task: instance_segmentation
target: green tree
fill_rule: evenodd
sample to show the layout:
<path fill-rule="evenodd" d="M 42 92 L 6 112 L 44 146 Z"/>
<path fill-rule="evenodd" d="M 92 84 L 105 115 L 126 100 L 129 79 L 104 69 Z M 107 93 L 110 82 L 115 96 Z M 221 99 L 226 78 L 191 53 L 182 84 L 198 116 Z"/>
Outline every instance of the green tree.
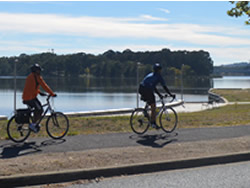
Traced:
<path fill-rule="evenodd" d="M 115 52 L 111 50 L 97 56 L 89 54 L 81 53 L 65 55 L 57 55 L 53 53 L 45 53 L 30 55 L 22 54 L 18 57 L 10 57 L 12 58 L 4 57 L 0 58 L 0 76 L 9 75 L 13 75 L 13 63 L 15 59 L 18 59 L 17 67 L 18 75 L 23 76 L 30 74 L 30 68 L 32 64 L 38 63 L 44 68 L 43 76 L 69 76 L 78 77 L 85 74 L 97 77 L 136 77 L 137 73 L 137 63 L 140 62 L 139 72 L 140 70 L 140 76 L 145 75 L 152 71 L 153 63 L 160 62 L 163 68 L 162 73 L 173 76 L 173 77 L 178 76 L 180 70 L 183 64 L 188 66 L 186 73 L 201 76 L 209 76 L 213 70 L 213 62 L 208 52 L 204 51 L 171 51 L 168 49 L 164 49 L 160 51 L 133 52 L 129 49 L 122 52 Z"/>
<path fill-rule="evenodd" d="M 246 15 L 248 18 L 248 20 L 244 22 L 248 25 L 250 25 L 250 18 L 249 20 L 250 14 L 250 10 L 249 1 L 230 1 L 231 3 L 235 5 L 235 7 L 228 11 L 227 12 L 228 15 L 234 17 L 232 16 L 239 17 L 243 15 Z"/>

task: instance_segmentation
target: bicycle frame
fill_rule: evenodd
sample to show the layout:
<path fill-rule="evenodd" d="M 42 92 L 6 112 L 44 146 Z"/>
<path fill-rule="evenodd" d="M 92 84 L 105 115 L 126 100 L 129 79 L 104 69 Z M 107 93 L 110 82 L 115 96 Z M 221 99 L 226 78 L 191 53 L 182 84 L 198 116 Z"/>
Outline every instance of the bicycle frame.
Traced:
<path fill-rule="evenodd" d="M 46 110 L 44 110 L 44 111 L 38 122 L 36 122 L 36 123 L 38 126 L 46 115 L 49 110 L 51 113 L 51 115 L 54 111 L 51 106 L 50 102 L 49 101 L 51 96 L 49 95 L 48 95 L 46 100 L 47 102 L 41 106 L 43 107 L 43 108 L 47 106 Z M 35 111 L 33 108 L 31 111 L 31 113 Z M 33 121 L 33 117 L 31 115 L 31 117 Z"/>
<path fill-rule="evenodd" d="M 157 101 L 156 100 L 156 105 L 158 103 L 157 102 L 161 102 L 161 106 L 158 108 L 161 109 L 157 112 L 156 113 L 156 119 L 166 107 L 164 100 L 164 98 L 167 98 L 169 96 L 166 96 L 162 98 Z M 150 105 L 147 103 L 146 103 L 144 108 L 146 111 L 147 113 L 147 110 L 150 110 Z M 169 102 L 171 103 L 175 98 L 174 98 Z M 157 105 L 156 107 L 157 110 Z"/>

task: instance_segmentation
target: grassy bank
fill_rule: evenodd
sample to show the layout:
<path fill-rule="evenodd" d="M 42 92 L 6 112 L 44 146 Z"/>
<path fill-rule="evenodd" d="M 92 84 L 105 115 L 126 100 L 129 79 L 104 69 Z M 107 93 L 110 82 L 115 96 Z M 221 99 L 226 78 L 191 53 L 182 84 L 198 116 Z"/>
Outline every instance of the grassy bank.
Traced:
<path fill-rule="evenodd" d="M 250 105 L 230 105 L 223 107 L 213 109 L 200 112 L 186 113 L 179 113 L 178 115 L 179 119 L 178 128 L 193 128 L 197 127 L 199 128 L 203 127 L 222 126 L 230 126 L 243 125 L 250 124 Z M 91 134 L 99 134 L 119 132 L 132 132 L 129 123 L 129 116 L 117 116 L 115 117 L 75 117 L 69 118 L 70 122 L 70 130 L 68 135 Z M 0 139 L 7 139 L 6 127 L 7 121 L 0 121 Z M 42 127 L 40 132 L 37 134 L 32 133 L 31 136 L 47 136 L 47 133 L 45 131 L 45 127 Z"/>
<path fill-rule="evenodd" d="M 196 127 L 201 128 L 201 127 L 222 126 L 230 126 L 245 125 L 250 124 L 250 104 L 242 105 L 236 104 L 217 108 L 205 110 L 205 111 L 189 113 L 179 113 L 178 115 L 179 119 L 178 128 L 192 128 Z M 129 120 L 130 116 L 116 116 L 114 117 L 70 117 L 70 129 L 68 135 L 91 134 L 99 134 L 119 132 L 132 132 L 130 127 Z M 213 92 L 223 96 L 229 100 L 234 102 L 245 101 L 250 101 L 250 95 L 248 98 L 247 94 L 250 90 L 214 90 Z M 0 123 L 0 139 L 6 139 L 7 137 L 6 129 L 7 121 L 2 120 Z M 45 127 L 43 126 L 38 134 L 31 133 L 31 136 L 48 136 L 45 130 Z M 45 125 L 44 121 L 43 125 Z"/>
<path fill-rule="evenodd" d="M 230 102 L 249 102 L 250 100 L 250 89 L 213 89 L 212 92 L 213 92 L 220 95 L 221 96 L 222 96 L 228 100 Z"/>

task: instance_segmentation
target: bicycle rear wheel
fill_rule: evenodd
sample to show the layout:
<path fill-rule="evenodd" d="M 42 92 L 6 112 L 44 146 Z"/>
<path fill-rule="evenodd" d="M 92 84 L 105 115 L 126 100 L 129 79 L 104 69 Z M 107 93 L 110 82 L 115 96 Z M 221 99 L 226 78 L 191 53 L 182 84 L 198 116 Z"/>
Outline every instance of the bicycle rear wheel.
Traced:
<path fill-rule="evenodd" d="M 15 115 L 8 121 L 7 128 L 7 133 L 9 138 L 13 141 L 17 143 L 23 142 L 29 137 L 30 133 L 31 132 L 29 128 L 29 124 L 28 123 L 26 124 L 20 124 L 16 123 L 15 119 Z"/>
<path fill-rule="evenodd" d="M 167 107 L 164 109 L 163 110 L 160 115 L 160 125 L 163 130 L 167 133 L 170 133 L 174 131 L 177 125 L 178 121 L 178 119 L 176 111 L 171 107 Z"/>
<path fill-rule="evenodd" d="M 149 127 L 149 123 L 148 114 L 145 109 L 142 108 L 138 108 L 134 110 L 131 115 L 130 119 L 130 123 L 131 129 L 132 129 L 134 133 L 138 134 L 142 134 L 146 132 L 147 131 Z"/>
<path fill-rule="evenodd" d="M 52 116 L 49 116 L 47 121 L 46 124 L 46 130 L 49 136 L 54 139 L 60 139 L 64 137 L 67 133 L 69 129 L 69 121 L 67 117 L 67 116 L 60 112 L 55 112 L 50 115 Z"/>

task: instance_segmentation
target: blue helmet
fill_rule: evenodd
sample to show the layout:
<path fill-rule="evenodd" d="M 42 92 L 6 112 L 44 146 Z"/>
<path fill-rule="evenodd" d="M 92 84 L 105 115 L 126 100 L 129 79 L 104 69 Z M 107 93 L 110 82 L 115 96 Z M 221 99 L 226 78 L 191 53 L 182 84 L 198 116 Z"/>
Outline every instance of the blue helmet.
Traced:
<path fill-rule="evenodd" d="M 157 64 L 154 64 L 153 69 L 155 71 L 161 70 L 162 68 L 162 67 L 159 63 L 155 63 Z"/>

